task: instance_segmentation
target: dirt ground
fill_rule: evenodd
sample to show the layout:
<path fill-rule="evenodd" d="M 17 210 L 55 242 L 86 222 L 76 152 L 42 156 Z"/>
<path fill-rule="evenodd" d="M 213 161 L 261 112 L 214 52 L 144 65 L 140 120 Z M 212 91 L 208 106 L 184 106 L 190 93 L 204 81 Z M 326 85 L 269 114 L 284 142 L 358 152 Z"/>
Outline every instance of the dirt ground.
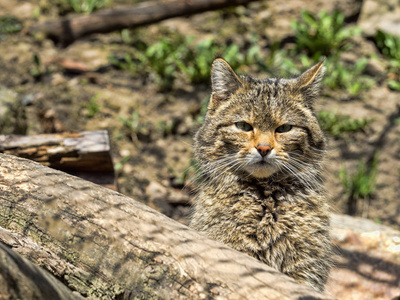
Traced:
<path fill-rule="evenodd" d="M 142 202 L 187 225 L 192 195 L 191 171 L 192 137 L 199 125 L 199 116 L 210 91 L 210 83 L 192 84 L 184 78 L 175 81 L 171 91 L 161 91 L 150 75 L 146 79 L 111 66 L 108 56 L 129 50 L 130 46 L 123 42 L 119 33 L 93 35 L 77 41 L 64 49 L 46 39 L 38 40 L 27 34 L 26 27 L 37 22 L 58 17 L 56 8 L 45 1 L 34 1 L 0 0 L 0 15 L 8 13 L 16 16 L 23 21 L 24 29 L 18 34 L 2 35 L 0 42 L 0 85 L 17 92 L 19 97 L 29 105 L 25 108 L 28 127 L 26 134 L 47 133 L 61 131 L 108 130 L 112 145 L 112 153 L 120 192 Z M 341 90 L 332 91 L 325 86 L 316 109 L 332 111 L 356 118 L 369 118 L 374 120 L 363 132 L 345 134 L 339 138 L 329 137 L 329 151 L 326 167 L 326 184 L 333 210 L 339 213 L 347 213 L 347 196 L 339 177 L 340 170 L 345 166 L 351 173 L 355 170 L 360 159 L 368 159 L 378 150 L 379 154 L 376 190 L 369 202 L 360 202 L 358 214 L 380 223 L 400 229 L 400 121 L 400 93 L 389 89 L 385 83 L 385 63 L 379 60 L 370 60 L 369 67 L 375 81 L 371 88 L 360 93 L 359 97 L 350 97 Z M 289 48 L 292 34 L 290 21 L 299 17 L 300 7 L 316 12 L 322 9 L 332 10 L 335 5 L 340 7 L 350 21 L 357 21 L 356 15 L 360 8 L 358 1 L 321 1 L 289 1 L 284 5 L 278 1 L 256 2 L 248 6 L 225 10 L 222 19 L 221 12 L 210 12 L 190 17 L 172 19 L 141 29 L 132 30 L 132 36 L 162 36 L 169 32 L 174 32 L 199 37 L 209 37 L 243 43 L 251 39 L 250 32 L 258 33 L 260 46 L 265 49 L 275 40 L 286 40 Z M 383 57 L 372 41 L 365 37 L 357 37 L 351 42 L 355 45 L 343 55 L 343 60 L 351 61 L 374 54 L 379 58 Z M 123 125 L 123 119 L 130 119 L 136 112 L 138 125 L 132 130 Z M 266 76 L 252 65 L 247 71 L 258 77 Z M 37 19 L 33 18 L 36 7 L 41 7 L 42 13 Z M 41 76 L 35 78 L 32 74 L 34 68 L 40 68 Z M 100 107 L 94 114 L 90 104 L 92 100 Z M 34 65 L 34 55 L 40 57 L 40 65 Z M 71 70 L 78 66 L 78 71 Z"/>

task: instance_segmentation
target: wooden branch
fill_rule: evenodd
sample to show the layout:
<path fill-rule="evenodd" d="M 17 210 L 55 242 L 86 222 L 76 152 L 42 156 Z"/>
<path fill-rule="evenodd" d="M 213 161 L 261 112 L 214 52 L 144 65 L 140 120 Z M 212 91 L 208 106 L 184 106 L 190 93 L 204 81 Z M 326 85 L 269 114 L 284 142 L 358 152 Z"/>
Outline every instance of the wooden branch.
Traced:
<path fill-rule="evenodd" d="M 174 221 L 142 204 L 120 194 L 61 172 L 21 158 L 0 154 L 0 226 L 11 232 L 12 236 L 0 235 L 0 239 L 33 262 L 45 268 L 58 278 L 62 278 L 69 288 L 85 296 L 112 298 L 137 298 L 200 299 L 221 297 L 227 299 L 328 299 L 328 296 L 321 295 L 251 257 L 211 240 L 191 229 Z"/>
<path fill-rule="evenodd" d="M 84 299 L 78 294 L 74 294 L 60 282 L 49 273 L 39 268 L 4 245 L 5 244 L 0 243 L 0 299 L 66 299 Z"/>
<path fill-rule="evenodd" d="M 102 10 L 92 14 L 88 15 L 70 18 L 66 18 L 60 21 L 49 21 L 32 27 L 30 30 L 33 33 L 41 32 L 53 40 L 61 43 L 65 46 L 82 37 L 95 33 L 106 33 L 127 28 L 132 28 L 158 22 L 166 19 L 181 16 L 186 16 L 207 11 L 219 9 L 232 6 L 247 4 L 251 2 L 260 0 L 165 0 L 161 1 L 146 1 L 137 5 L 118 9 L 114 9 Z"/>
<path fill-rule="evenodd" d="M 79 133 L 45 134 L 25 136 L 11 135 L 12 136 L 0 135 L 0 153 L 9 154 L 33 160 L 49 167 L 64 171 L 109 188 L 116 190 L 116 185 L 113 165 L 110 153 L 110 145 L 107 131 L 87 131 Z"/>

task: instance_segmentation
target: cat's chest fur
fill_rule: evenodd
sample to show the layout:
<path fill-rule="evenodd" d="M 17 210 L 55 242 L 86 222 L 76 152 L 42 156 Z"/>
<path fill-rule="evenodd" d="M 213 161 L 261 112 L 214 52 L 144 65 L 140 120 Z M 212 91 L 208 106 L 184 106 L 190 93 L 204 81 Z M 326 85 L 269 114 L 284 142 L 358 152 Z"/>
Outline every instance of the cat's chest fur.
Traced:
<path fill-rule="evenodd" d="M 300 186 L 288 186 L 261 184 L 235 183 L 229 182 L 229 187 L 225 186 L 223 194 L 214 186 L 205 187 L 198 195 L 196 211 L 193 216 L 191 226 L 200 231 L 206 232 L 209 237 L 220 241 L 240 251 L 244 252 L 289 275 L 301 282 L 305 281 L 312 282 L 317 286 L 326 281 L 327 272 L 330 266 L 329 218 L 326 204 L 323 200 L 324 195 Z M 322 276 L 323 278 L 313 279 L 312 276 Z M 318 273 L 315 269 L 321 269 Z"/>
<path fill-rule="evenodd" d="M 281 239 L 287 244 L 296 244 L 298 239 L 310 233 L 314 230 L 311 224 L 325 216 L 323 202 L 319 201 L 321 196 L 311 191 L 294 187 L 286 187 L 278 185 L 238 183 L 234 184 L 231 183 L 229 188 L 225 188 L 225 192 L 221 194 L 213 187 L 209 190 L 199 195 L 203 204 L 201 206 L 204 213 L 212 218 L 216 218 L 218 222 L 209 221 L 202 230 L 210 232 L 215 231 L 215 238 L 242 250 L 255 252 L 271 251 Z"/>

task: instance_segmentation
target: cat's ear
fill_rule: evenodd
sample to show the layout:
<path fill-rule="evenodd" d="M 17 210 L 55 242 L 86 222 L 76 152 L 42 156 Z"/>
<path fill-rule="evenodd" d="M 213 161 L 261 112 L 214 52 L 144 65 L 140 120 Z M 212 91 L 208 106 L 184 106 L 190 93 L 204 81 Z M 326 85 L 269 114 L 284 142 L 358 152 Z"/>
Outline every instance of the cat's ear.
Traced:
<path fill-rule="evenodd" d="M 325 69 L 324 65 L 325 57 L 324 59 L 307 70 L 295 79 L 295 87 L 297 91 L 303 94 L 304 99 L 311 108 L 315 99 L 319 95 L 320 89 L 320 85 L 324 75 Z"/>
<path fill-rule="evenodd" d="M 227 100 L 236 90 L 243 86 L 242 82 L 238 76 L 224 59 L 220 58 L 216 58 L 213 63 L 211 72 L 212 92 L 211 101 L 210 99 L 209 109 L 213 109 L 217 106 L 223 101 Z"/>

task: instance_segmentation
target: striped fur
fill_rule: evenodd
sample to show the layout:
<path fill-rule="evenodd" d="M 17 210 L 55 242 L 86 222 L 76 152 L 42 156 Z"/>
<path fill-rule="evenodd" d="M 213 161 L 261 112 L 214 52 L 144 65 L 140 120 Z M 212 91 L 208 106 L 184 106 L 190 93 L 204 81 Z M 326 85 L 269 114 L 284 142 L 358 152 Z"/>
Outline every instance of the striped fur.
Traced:
<path fill-rule="evenodd" d="M 204 123 L 197 133 L 194 140 L 194 153 L 201 170 L 199 178 L 199 189 L 195 202 L 191 223 L 192 227 L 238 250 L 246 253 L 285 273 L 300 282 L 322 291 L 327 280 L 331 263 L 331 244 L 329 236 L 329 210 L 322 182 L 321 171 L 325 154 L 326 142 L 312 109 L 319 91 L 319 86 L 324 70 L 322 61 L 295 79 L 272 79 L 258 80 L 248 76 L 238 76 L 223 59 L 214 60 L 212 75 L 212 94 Z M 263 158 L 257 149 L 258 145 L 266 145 L 272 150 Z M 253 129 L 249 131 L 240 129 L 239 122 L 245 122 Z"/>

